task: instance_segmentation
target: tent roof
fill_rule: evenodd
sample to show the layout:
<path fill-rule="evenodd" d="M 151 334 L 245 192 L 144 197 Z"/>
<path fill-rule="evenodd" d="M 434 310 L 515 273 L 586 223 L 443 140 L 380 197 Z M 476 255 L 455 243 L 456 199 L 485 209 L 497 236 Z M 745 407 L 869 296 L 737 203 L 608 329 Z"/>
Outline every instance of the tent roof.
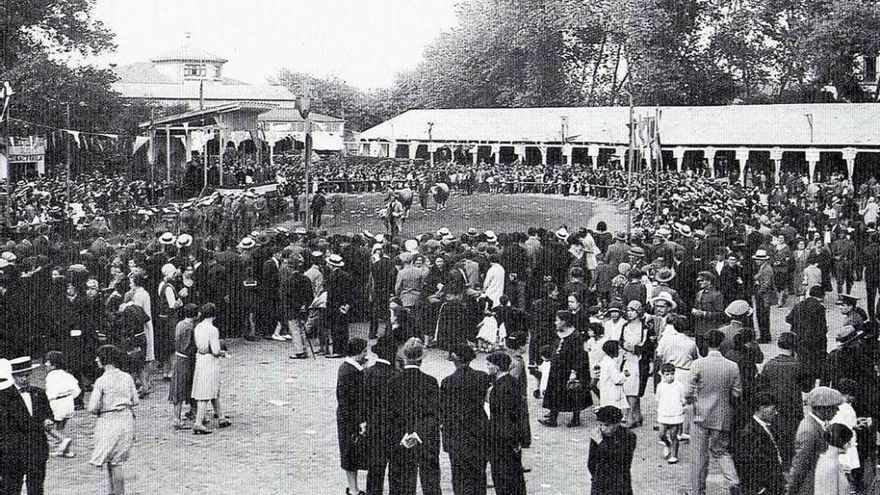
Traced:
<path fill-rule="evenodd" d="M 146 129 L 152 126 L 173 126 L 186 124 L 199 123 L 212 119 L 221 114 L 236 112 L 255 113 L 259 114 L 267 112 L 275 106 L 269 103 L 243 101 L 243 102 L 230 103 L 198 110 L 191 111 L 155 119 L 152 123 L 148 121 L 139 124 L 140 129 Z"/>
<path fill-rule="evenodd" d="M 660 135 L 663 146 L 750 146 L 754 147 L 795 146 L 880 146 L 877 122 L 880 122 L 880 104 L 807 104 L 682 107 L 660 107 Z M 629 138 L 627 125 L 629 108 L 625 107 L 561 107 L 547 108 L 425 109 L 408 111 L 361 133 L 360 140 L 409 141 L 428 141 L 428 122 L 433 122 L 431 137 L 434 142 L 532 143 L 562 143 L 563 117 L 566 122 L 568 142 L 575 145 L 596 144 L 627 145 Z M 658 109 L 651 107 L 635 107 L 635 117 L 653 116 Z"/>
<path fill-rule="evenodd" d="M 258 120 L 270 122 L 302 122 L 303 120 L 299 112 L 296 108 L 288 108 L 275 108 L 264 114 L 262 114 Z M 313 112 L 309 115 L 313 122 L 343 122 L 345 120 Z"/>
<path fill-rule="evenodd" d="M 205 83 L 204 88 L 204 98 L 208 100 L 265 100 L 295 102 L 296 97 L 282 86 Z M 157 83 L 123 82 L 119 81 L 113 84 L 113 88 L 125 98 L 135 98 L 175 100 L 199 99 L 199 83 Z"/>

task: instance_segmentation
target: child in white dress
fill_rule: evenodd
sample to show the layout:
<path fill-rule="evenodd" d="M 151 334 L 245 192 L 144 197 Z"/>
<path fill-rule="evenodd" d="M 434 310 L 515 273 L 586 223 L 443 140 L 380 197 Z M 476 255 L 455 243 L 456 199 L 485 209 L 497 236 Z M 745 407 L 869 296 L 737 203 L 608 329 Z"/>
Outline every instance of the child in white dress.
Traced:
<path fill-rule="evenodd" d="M 47 435 L 59 444 L 53 456 L 71 458 L 76 455 L 70 451 L 71 438 L 66 436 L 64 431 L 68 420 L 73 417 L 75 409 L 74 400 L 81 392 L 77 379 L 61 367 L 63 356 L 60 351 L 49 351 L 45 359 L 45 365 L 48 372 L 45 379 L 46 393 L 53 414 L 54 426 L 47 429 Z"/>

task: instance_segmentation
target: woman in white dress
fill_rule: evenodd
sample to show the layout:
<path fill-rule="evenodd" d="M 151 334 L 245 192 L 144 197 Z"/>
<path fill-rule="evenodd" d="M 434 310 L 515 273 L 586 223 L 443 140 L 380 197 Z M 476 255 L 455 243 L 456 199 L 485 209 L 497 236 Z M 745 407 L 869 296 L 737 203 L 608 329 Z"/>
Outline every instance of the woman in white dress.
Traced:
<path fill-rule="evenodd" d="M 134 381 L 130 375 L 120 370 L 119 366 L 124 358 L 123 351 L 112 345 L 104 345 L 96 350 L 96 364 L 103 369 L 103 374 L 95 381 L 88 405 L 89 412 L 98 416 L 94 431 L 94 448 L 89 463 L 101 469 L 102 473 L 102 495 L 124 495 L 125 485 L 122 466 L 128 459 L 134 439 L 134 417 L 132 408 L 140 403 Z"/>
<path fill-rule="evenodd" d="M 643 420 L 640 408 L 640 358 L 647 339 L 647 329 L 644 324 L 642 318 L 643 307 L 639 301 L 631 301 L 627 304 L 625 316 L 626 322 L 623 326 L 619 341 L 622 349 L 623 361 L 623 371 L 628 374 L 624 386 L 624 390 L 629 406 L 629 413 L 626 419 L 626 426 L 631 427 L 642 424 Z"/>
<path fill-rule="evenodd" d="M 192 396 L 197 402 L 197 408 L 195 422 L 193 428 L 193 434 L 209 434 L 213 431 L 205 427 L 208 403 L 210 400 L 214 411 L 214 416 L 219 419 L 218 426 L 222 428 L 232 425 L 223 414 L 219 400 L 220 378 L 219 358 L 226 354 L 221 348 L 218 328 L 213 324 L 218 312 L 214 303 L 205 303 L 200 310 L 201 322 L 197 324 L 193 331 L 193 338 L 195 342 L 197 352 L 193 377 Z"/>

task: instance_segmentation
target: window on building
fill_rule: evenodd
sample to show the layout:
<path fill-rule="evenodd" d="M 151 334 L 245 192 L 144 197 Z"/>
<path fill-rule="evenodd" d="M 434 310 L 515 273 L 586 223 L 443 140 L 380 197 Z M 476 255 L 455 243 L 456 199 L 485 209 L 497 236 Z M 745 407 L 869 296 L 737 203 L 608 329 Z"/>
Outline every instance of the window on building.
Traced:
<path fill-rule="evenodd" d="M 865 69 L 864 73 L 866 82 L 873 82 L 877 80 L 877 56 L 868 56 L 864 58 L 865 62 Z"/>
<path fill-rule="evenodd" d="M 206 68 L 205 64 L 185 64 L 184 69 L 184 78 L 204 78 L 206 75 Z"/>

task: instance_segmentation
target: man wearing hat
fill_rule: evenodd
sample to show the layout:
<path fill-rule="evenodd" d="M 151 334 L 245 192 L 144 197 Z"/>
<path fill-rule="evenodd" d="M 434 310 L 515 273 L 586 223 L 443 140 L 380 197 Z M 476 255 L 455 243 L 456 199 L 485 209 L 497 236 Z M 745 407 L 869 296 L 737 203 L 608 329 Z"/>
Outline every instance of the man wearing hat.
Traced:
<path fill-rule="evenodd" d="M 733 457 L 741 480 L 741 485 L 744 495 L 786 495 L 786 482 L 783 472 L 783 459 L 780 447 L 780 440 L 774 432 L 775 421 L 778 416 L 776 401 L 773 395 L 766 393 L 757 393 L 753 403 L 753 415 L 743 428 L 736 433 L 732 448 Z"/>
<path fill-rule="evenodd" d="M 798 336 L 798 345 L 796 352 L 802 366 L 802 391 L 808 391 L 813 387 L 816 379 L 822 378 L 825 363 L 827 358 L 826 349 L 828 329 L 826 315 L 826 309 L 823 304 L 825 293 L 821 285 L 815 285 L 809 289 L 807 297 L 795 305 L 785 319 L 790 326 L 790 331 Z"/>
<path fill-rule="evenodd" d="M 830 387 L 820 386 L 811 390 L 807 396 L 807 403 L 810 407 L 810 412 L 801 422 L 795 435 L 795 449 L 789 474 L 789 482 L 788 493 L 792 495 L 814 495 L 815 470 L 819 457 L 828 447 L 824 434 L 831 420 L 837 412 L 839 405 L 844 401 L 840 393 Z"/>
<path fill-rule="evenodd" d="M 437 380 L 419 369 L 425 353 L 424 345 L 420 339 L 412 337 L 402 347 L 404 366 L 402 371 L 389 380 L 390 405 L 389 424 L 389 445 L 393 445 L 389 475 L 390 493 L 405 495 L 415 495 L 417 478 L 421 482 L 422 493 L 436 495 L 441 494 L 440 481 L 439 452 L 440 437 L 439 388 Z"/>
<path fill-rule="evenodd" d="M 622 231 L 616 231 L 614 235 L 614 243 L 609 246 L 605 255 L 605 259 L 608 264 L 616 268 L 619 264 L 627 260 L 627 258 L 630 247 L 626 242 L 626 233 Z"/>
<path fill-rule="evenodd" d="M 705 355 L 706 350 L 704 342 L 705 337 L 708 332 L 719 327 L 723 320 L 724 303 L 722 294 L 715 287 L 716 275 L 710 271 L 700 271 L 697 276 L 698 290 L 691 310 L 695 339 L 701 353 Z"/>
<path fill-rule="evenodd" d="M 784 466 L 789 467 L 793 453 L 795 433 L 803 416 L 803 402 L 800 379 L 801 366 L 794 352 L 797 337 L 794 333 L 785 331 L 780 334 L 777 341 L 779 353 L 765 363 L 758 378 L 759 389 L 765 392 L 769 392 L 775 399 L 779 415 L 776 421 L 777 442 L 781 452 Z"/>
<path fill-rule="evenodd" d="M 364 386 L 366 401 L 366 416 L 367 426 L 366 435 L 368 460 L 367 495 L 382 495 L 393 442 L 389 442 L 390 432 L 389 416 L 391 407 L 389 389 L 389 381 L 396 375 L 395 364 L 397 348 L 391 335 L 384 335 L 371 347 L 371 351 L 376 355 L 373 365 L 364 370 Z"/>
<path fill-rule="evenodd" d="M 725 345 L 732 345 L 734 337 L 739 333 L 742 328 L 751 326 L 752 318 L 752 309 L 746 301 L 741 299 L 730 302 L 725 309 L 724 313 L 731 320 L 728 324 L 720 327 L 718 330 L 722 332 L 725 336 Z"/>
<path fill-rule="evenodd" d="M 591 495 L 620 494 L 632 494 L 631 467 L 637 440 L 635 433 L 621 426 L 623 416 L 622 412 L 616 406 L 606 405 L 596 411 L 596 417 L 599 424 L 597 430 L 591 433 L 588 454 L 588 469 L 592 477 L 591 484 Z"/>
<path fill-rule="evenodd" d="M 326 262 L 327 270 L 324 286 L 327 292 L 327 322 L 329 326 L 333 348 L 333 353 L 325 357 L 332 358 L 339 358 L 344 357 L 345 348 L 349 338 L 349 313 L 353 301 L 355 289 L 352 278 L 344 268 L 345 264 L 340 255 L 333 254 L 328 257 Z"/>
<path fill-rule="evenodd" d="M 39 367 L 28 355 L 7 361 L 0 359 L 0 479 L 4 494 L 20 494 L 24 477 L 27 478 L 27 494 L 42 495 L 49 449 L 45 431 L 46 425 L 52 423 L 53 417 L 49 403 L 44 390 L 30 385 L 30 377 L 33 370 Z"/>
<path fill-rule="evenodd" d="M 449 351 L 449 359 L 455 366 L 455 371 L 442 380 L 440 387 L 440 410 L 443 438 L 443 448 L 450 458 L 453 489 L 454 493 L 463 493 L 486 494 L 486 478 L 485 473 L 488 456 L 486 451 L 487 443 L 488 422 L 484 409 L 485 398 L 490 386 L 490 378 L 485 372 L 470 368 L 470 362 L 477 357 L 469 344 L 453 344 Z"/>
<path fill-rule="evenodd" d="M 827 363 L 825 367 L 826 375 L 823 381 L 836 388 L 845 379 L 849 379 L 857 383 L 859 392 L 854 402 L 853 406 L 859 417 L 876 417 L 880 411 L 880 393 L 878 393 L 878 380 L 874 368 L 874 360 L 872 356 L 876 346 L 876 336 L 872 334 L 866 334 L 862 332 L 862 327 L 843 324 L 837 332 L 836 342 L 837 346 L 828 356 Z"/>
<path fill-rule="evenodd" d="M 372 246 L 370 271 L 369 276 L 368 289 L 370 308 L 370 325 L 369 334 L 370 338 L 377 338 L 380 321 L 384 323 L 383 335 L 390 329 L 389 308 L 388 302 L 395 288 L 397 273 L 396 265 L 385 252 L 385 248 L 380 242 Z"/>
<path fill-rule="evenodd" d="M 523 427 L 523 407 L 522 398 L 516 378 L 510 375 L 511 357 L 502 351 L 498 351 L 487 356 L 489 375 L 494 379 L 488 394 L 489 420 L 487 436 L 490 462 L 492 467 L 492 477 L 496 493 L 516 495 L 525 495 L 526 491 L 521 451 L 528 441 L 525 437 L 529 434 Z"/>
<path fill-rule="evenodd" d="M 776 302 L 778 298 L 775 281 L 775 274 L 770 256 L 765 249 L 758 249 L 752 257 L 758 266 L 754 279 L 755 299 L 755 313 L 759 334 L 759 343 L 769 343 L 771 340 L 770 325 L 770 309 Z"/>

